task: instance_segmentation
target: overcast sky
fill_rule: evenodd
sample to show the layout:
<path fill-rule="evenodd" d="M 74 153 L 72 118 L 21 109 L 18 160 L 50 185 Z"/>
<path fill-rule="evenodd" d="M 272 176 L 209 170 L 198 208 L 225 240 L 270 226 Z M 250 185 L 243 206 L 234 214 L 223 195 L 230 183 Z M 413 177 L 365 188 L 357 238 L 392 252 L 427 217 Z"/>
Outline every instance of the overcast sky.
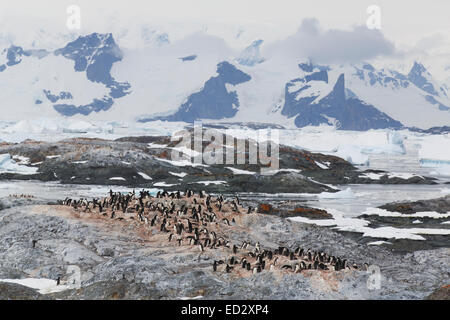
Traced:
<path fill-rule="evenodd" d="M 434 55 L 446 61 L 450 50 L 450 0 L 411 1 L 405 0 L 276 0 L 271 1 L 263 0 L 122 0 L 41 0 L 37 1 L 21 0 L 0 0 L 0 32 L 29 34 L 38 28 L 46 30 L 57 30 L 62 33 L 66 32 L 65 25 L 67 18 L 66 7 L 75 4 L 81 7 L 82 27 L 79 33 L 115 31 L 124 28 L 132 28 L 140 24 L 164 25 L 171 24 L 177 27 L 169 29 L 171 40 L 182 37 L 201 28 L 207 28 L 209 33 L 227 37 L 226 25 L 234 32 L 239 28 L 248 29 L 249 38 L 242 37 L 246 42 L 253 37 L 264 36 L 266 43 L 284 39 L 296 33 L 304 19 L 313 18 L 317 20 L 321 30 L 321 38 L 312 50 L 319 54 L 324 42 L 334 39 L 336 34 L 349 43 L 348 38 L 359 38 L 362 51 L 370 41 L 378 41 L 380 51 L 386 54 L 399 53 Z M 381 28 L 379 36 L 365 32 L 360 27 L 365 26 L 369 15 L 365 12 L 370 5 L 378 5 L 381 9 Z M 229 38 L 230 45 L 236 45 Z M 345 31 L 354 33 L 341 34 Z M 367 37 L 372 40 L 364 42 Z"/>

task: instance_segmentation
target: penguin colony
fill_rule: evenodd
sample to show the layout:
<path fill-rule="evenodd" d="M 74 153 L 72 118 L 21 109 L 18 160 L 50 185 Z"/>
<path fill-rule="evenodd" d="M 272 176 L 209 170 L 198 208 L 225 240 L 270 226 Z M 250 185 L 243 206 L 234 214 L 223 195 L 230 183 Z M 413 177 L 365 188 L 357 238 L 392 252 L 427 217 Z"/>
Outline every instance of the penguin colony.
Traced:
<path fill-rule="evenodd" d="M 245 208 L 241 205 L 238 197 L 227 199 L 220 195 L 214 197 L 202 191 L 196 193 L 190 190 L 183 192 L 158 192 L 156 197 L 151 196 L 149 191 L 141 190 L 138 195 L 134 191 L 127 194 L 110 191 L 108 196 L 91 200 L 83 199 L 76 200 L 67 198 L 59 203 L 73 208 L 74 210 L 124 222 L 129 221 L 139 222 L 148 230 L 167 235 L 167 241 L 177 246 L 192 246 L 198 248 L 198 252 L 221 249 L 225 252 L 227 258 L 222 260 L 213 260 L 212 271 L 230 273 L 237 270 L 241 275 L 258 273 L 264 270 L 280 270 L 288 272 L 300 273 L 305 270 L 324 270 L 332 271 L 368 269 L 367 263 L 361 266 L 354 263 L 350 263 L 345 259 L 331 255 L 321 251 L 314 251 L 299 247 L 292 249 L 281 246 L 277 248 L 263 248 L 259 242 L 253 244 L 245 241 L 241 243 L 233 243 L 227 239 L 224 231 L 236 224 L 235 220 L 239 215 L 256 213 L 255 209 L 251 207 Z"/>

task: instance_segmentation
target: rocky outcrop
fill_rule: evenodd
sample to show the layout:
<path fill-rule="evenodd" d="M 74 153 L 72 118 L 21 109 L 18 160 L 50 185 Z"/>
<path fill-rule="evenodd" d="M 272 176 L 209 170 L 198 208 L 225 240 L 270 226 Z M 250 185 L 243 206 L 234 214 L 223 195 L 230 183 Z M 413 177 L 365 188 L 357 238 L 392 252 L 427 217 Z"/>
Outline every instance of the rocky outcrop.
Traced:
<path fill-rule="evenodd" d="M 67 279 L 67 266 L 78 266 L 81 271 L 81 288 L 43 295 L 47 299 L 175 299 L 183 297 L 198 297 L 211 299 L 422 299 L 448 279 L 448 266 L 445 262 L 449 252 L 447 248 L 402 254 L 377 246 L 367 246 L 360 239 L 319 227 L 292 222 L 273 215 L 257 214 L 246 215 L 238 222 L 243 231 L 231 229 L 228 235 L 233 243 L 249 242 L 253 244 L 259 241 L 263 247 L 275 247 L 279 244 L 293 249 L 298 245 L 315 250 L 322 250 L 346 257 L 351 261 L 362 261 L 381 267 L 381 290 L 369 290 L 367 283 L 370 274 L 362 271 L 343 271 L 333 275 L 314 270 L 314 273 L 303 272 L 299 274 L 288 272 L 279 275 L 266 271 L 241 278 L 233 273 L 213 272 L 211 267 L 214 260 L 224 258 L 220 252 L 215 250 L 203 252 L 184 246 L 180 247 L 152 241 L 150 237 L 137 231 L 133 224 L 95 219 L 81 213 L 77 216 L 58 206 L 28 206 L 0 210 L 0 275 L 4 278 L 43 278 L 54 279 L 61 277 L 63 285 Z M 36 293 L 29 290 L 25 293 L 18 286 L 8 286 L 8 292 L 31 298 Z M 34 249 L 31 244 L 33 239 L 38 240 Z M 4 298 L 12 298 L 10 293 Z"/>
<path fill-rule="evenodd" d="M 40 294 L 35 290 L 28 287 L 17 284 L 11 283 L 0 282 L 0 300 L 39 300 L 43 299 L 43 295 Z"/>
<path fill-rule="evenodd" d="M 262 174 L 262 169 L 267 166 L 259 163 L 251 165 L 246 152 L 245 164 L 220 164 L 209 165 L 204 162 L 195 164 L 184 148 L 184 157 L 182 162 L 172 161 L 172 153 L 178 145 L 179 141 L 172 141 L 167 135 L 158 137 L 128 137 L 112 141 L 97 139 L 77 138 L 52 143 L 32 141 L 26 141 L 16 144 L 0 144 L 0 153 L 27 158 L 30 163 L 22 166 L 37 168 L 37 174 L 24 174 L 17 172 L 0 172 L 0 179 L 59 181 L 64 184 L 122 185 L 133 187 L 156 187 L 171 190 L 205 190 L 211 192 L 251 192 L 274 193 L 315 193 L 336 191 L 329 184 L 371 183 L 392 184 L 412 183 L 425 184 L 435 184 L 433 179 L 425 177 L 414 177 L 407 179 L 391 176 L 386 172 L 379 172 L 380 179 L 371 179 L 348 162 L 338 157 L 305 151 L 281 145 L 279 149 L 279 169 L 272 170 L 269 175 Z M 252 146 L 258 148 L 257 142 L 251 141 Z M 207 143 L 203 143 L 203 148 L 207 148 Z M 247 141 L 246 151 L 250 148 Z M 237 160 L 237 150 L 234 155 Z"/>
<path fill-rule="evenodd" d="M 450 300 L 450 285 L 445 285 L 435 290 L 433 293 L 426 297 L 426 300 Z"/>
<path fill-rule="evenodd" d="M 392 212 L 399 212 L 405 214 L 411 214 L 419 212 L 426 212 L 428 211 L 442 213 L 446 213 L 450 212 L 450 195 L 435 199 L 414 201 L 408 202 L 396 202 L 383 205 L 383 206 L 378 207 Z"/>

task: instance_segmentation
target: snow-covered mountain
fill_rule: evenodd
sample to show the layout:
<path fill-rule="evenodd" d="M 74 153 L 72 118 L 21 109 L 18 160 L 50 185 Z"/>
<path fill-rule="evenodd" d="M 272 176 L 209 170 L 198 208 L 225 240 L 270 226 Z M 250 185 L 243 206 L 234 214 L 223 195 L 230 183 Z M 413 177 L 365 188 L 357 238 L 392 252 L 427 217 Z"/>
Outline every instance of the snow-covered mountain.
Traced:
<path fill-rule="evenodd" d="M 142 121 L 159 120 L 191 122 L 195 120 L 218 120 L 230 122 L 262 122 L 301 127 L 326 124 L 345 130 L 363 130 L 385 128 L 416 127 L 424 129 L 450 124 L 450 101 L 447 87 L 436 82 L 424 66 L 416 61 L 408 74 L 389 69 L 377 69 L 368 63 L 360 63 L 324 66 L 277 53 L 264 51 L 264 40 L 256 40 L 240 52 L 228 47 L 223 39 L 200 32 L 170 43 L 167 34 L 156 34 L 148 29 L 145 34 L 152 45 L 137 49 L 120 48 L 112 34 L 90 34 L 71 41 L 58 50 L 21 48 L 18 43 L 2 50 L 0 57 L 0 98 L 2 102 L 4 120 L 29 118 L 40 116 L 119 120 L 138 119 Z"/>

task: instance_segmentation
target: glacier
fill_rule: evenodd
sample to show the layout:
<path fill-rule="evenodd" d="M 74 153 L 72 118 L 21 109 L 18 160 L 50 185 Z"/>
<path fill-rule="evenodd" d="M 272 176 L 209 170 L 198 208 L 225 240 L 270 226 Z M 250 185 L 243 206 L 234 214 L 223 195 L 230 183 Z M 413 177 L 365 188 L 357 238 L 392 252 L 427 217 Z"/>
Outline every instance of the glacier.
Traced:
<path fill-rule="evenodd" d="M 32 175 L 37 173 L 38 169 L 37 167 L 30 167 L 16 163 L 17 162 L 13 160 L 9 154 L 0 154 L 0 174 L 5 173 L 13 173 L 27 175 Z"/>
<path fill-rule="evenodd" d="M 318 65 L 309 60 L 277 50 L 275 45 L 267 49 L 263 39 L 254 40 L 242 50 L 229 47 L 223 38 L 200 32 L 170 42 L 167 32 L 141 29 L 141 38 L 150 42 L 148 46 L 134 48 L 124 38 L 126 34 L 116 33 L 122 45 L 118 45 L 112 33 L 95 33 L 79 36 L 59 48 L 24 49 L 17 44 L 11 45 L 0 52 L 0 83 L 5 89 L 0 95 L 6 106 L 13 106 L 3 119 L 17 120 L 35 116 L 84 118 L 113 121 L 119 119 L 130 121 L 162 119 L 171 121 L 222 120 L 229 122 L 259 122 L 294 127 L 327 124 L 342 130 L 359 130 L 413 127 L 424 129 L 448 125 L 450 121 L 450 102 L 446 86 L 438 83 L 424 66 L 417 61 L 406 74 L 392 69 L 376 68 L 368 62 Z M 229 83 L 220 67 L 245 74 L 239 83 Z"/>

